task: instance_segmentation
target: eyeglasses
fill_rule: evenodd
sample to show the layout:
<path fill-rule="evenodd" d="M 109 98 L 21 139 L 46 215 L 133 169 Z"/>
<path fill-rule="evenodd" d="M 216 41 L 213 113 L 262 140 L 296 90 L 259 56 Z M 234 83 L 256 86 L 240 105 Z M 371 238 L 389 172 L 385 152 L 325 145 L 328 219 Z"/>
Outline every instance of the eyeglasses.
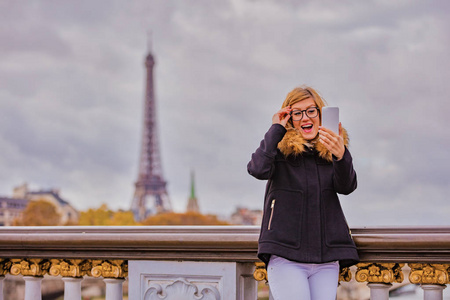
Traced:
<path fill-rule="evenodd" d="M 311 107 L 305 110 L 293 110 L 291 113 L 291 117 L 293 121 L 298 121 L 302 120 L 303 116 L 303 113 L 305 113 L 307 117 L 312 118 L 314 118 L 318 116 L 319 110 L 317 107 Z"/>

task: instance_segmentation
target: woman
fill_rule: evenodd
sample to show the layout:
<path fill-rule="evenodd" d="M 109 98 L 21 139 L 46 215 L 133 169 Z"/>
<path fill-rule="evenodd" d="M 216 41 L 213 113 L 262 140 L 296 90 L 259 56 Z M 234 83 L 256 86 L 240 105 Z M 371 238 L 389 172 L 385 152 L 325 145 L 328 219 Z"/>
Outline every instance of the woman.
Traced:
<path fill-rule="evenodd" d="M 264 212 L 259 240 L 258 256 L 266 265 L 270 289 L 275 300 L 335 300 L 339 274 L 339 267 L 346 267 L 359 262 L 358 254 L 340 204 L 337 194 L 349 194 L 357 188 L 357 180 L 348 146 L 348 135 L 339 123 L 339 135 L 328 129 L 321 126 L 321 110 L 325 102 L 312 87 L 303 86 L 294 89 L 287 96 L 280 110 L 273 116 L 272 125 L 248 164 L 248 172 L 258 179 L 268 180 L 265 193 Z"/>

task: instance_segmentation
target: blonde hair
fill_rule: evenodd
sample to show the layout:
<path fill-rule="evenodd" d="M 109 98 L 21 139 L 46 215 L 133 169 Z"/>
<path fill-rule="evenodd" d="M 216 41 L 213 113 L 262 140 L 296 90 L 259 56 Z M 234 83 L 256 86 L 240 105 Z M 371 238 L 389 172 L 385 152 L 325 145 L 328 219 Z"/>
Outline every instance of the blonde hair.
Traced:
<path fill-rule="evenodd" d="M 297 87 L 295 88 L 290 92 L 288 94 L 285 100 L 282 105 L 282 109 L 283 108 L 287 106 L 291 106 L 296 103 L 309 98 L 312 98 L 317 106 L 321 113 L 322 107 L 323 107 L 327 105 L 324 99 L 320 96 L 318 92 L 311 87 L 302 85 L 304 86 Z"/>

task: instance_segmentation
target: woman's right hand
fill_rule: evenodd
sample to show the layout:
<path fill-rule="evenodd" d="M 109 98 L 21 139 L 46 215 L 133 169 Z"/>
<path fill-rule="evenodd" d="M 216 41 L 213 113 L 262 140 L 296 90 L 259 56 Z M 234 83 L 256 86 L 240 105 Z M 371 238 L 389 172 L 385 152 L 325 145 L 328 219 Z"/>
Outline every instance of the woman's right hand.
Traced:
<path fill-rule="evenodd" d="M 292 110 L 290 106 L 288 106 L 286 107 L 281 109 L 276 113 L 273 116 L 272 120 L 272 124 L 279 124 L 283 126 L 284 127 L 286 127 L 286 125 L 291 116 L 291 114 L 290 114 Z"/>

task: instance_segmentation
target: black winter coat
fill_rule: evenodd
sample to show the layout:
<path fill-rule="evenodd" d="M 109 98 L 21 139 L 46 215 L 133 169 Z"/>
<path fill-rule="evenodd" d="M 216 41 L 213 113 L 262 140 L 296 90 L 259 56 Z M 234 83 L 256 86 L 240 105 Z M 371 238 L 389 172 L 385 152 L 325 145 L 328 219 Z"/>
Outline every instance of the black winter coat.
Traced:
<path fill-rule="evenodd" d="M 276 147 L 286 134 L 286 129 L 281 125 L 274 123 L 266 134 L 260 146 L 252 155 L 251 160 L 248 164 L 248 172 L 257 179 L 268 180 L 265 193 L 264 211 L 259 240 L 258 256 L 267 266 L 271 253 L 291 260 L 306 263 L 324 263 L 338 260 L 342 268 L 355 264 L 359 261 L 358 254 L 338 198 L 337 193 L 348 194 L 355 190 L 357 186 L 356 174 L 353 168 L 351 155 L 346 146 L 345 154 L 342 159 L 338 161 L 333 157 L 331 161 L 323 158 L 315 148 L 305 148 L 304 152 L 299 155 L 285 155 Z"/>

